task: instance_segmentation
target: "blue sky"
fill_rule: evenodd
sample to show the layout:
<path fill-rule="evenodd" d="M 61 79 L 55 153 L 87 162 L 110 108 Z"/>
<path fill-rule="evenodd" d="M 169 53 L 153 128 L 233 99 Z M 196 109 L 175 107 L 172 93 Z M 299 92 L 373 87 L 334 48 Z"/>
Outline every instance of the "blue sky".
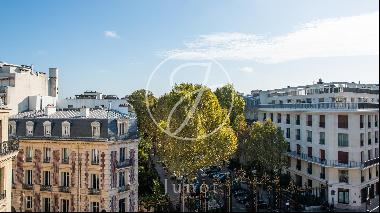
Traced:
<path fill-rule="evenodd" d="M 60 97 L 68 97 L 88 89 L 123 96 L 137 89 L 144 88 L 151 73 L 166 56 L 181 53 L 185 57 L 176 59 L 181 63 L 199 58 L 199 54 L 210 55 L 223 65 L 235 86 L 239 91 L 247 93 L 253 89 L 267 89 L 308 84 L 321 78 L 327 81 L 358 81 L 378 84 L 379 75 L 378 42 L 378 20 L 379 2 L 375 0 L 302 0 L 266 0 L 232 1 L 210 0 L 175 1 L 171 0 L 147 1 L 76 1 L 72 0 L 58 1 L 42 1 L 0 0 L 0 61 L 18 64 L 34 64 L 36 70 L 45 71 L 50 67 L 57 67 L 61 70 L 60 77 Z M 158 94 L 165 91 L 167 76 L 159 76 L 151 89 Z M 178 81 L 198 82 L 196 67 L 178 77 Z"/>

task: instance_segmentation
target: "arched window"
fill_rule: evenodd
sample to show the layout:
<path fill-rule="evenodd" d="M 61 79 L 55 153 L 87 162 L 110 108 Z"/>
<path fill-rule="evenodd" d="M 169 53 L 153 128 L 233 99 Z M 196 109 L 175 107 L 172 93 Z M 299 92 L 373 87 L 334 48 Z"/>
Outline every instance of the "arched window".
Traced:
<path fill-rule="evenodd" d="M 46 121 L 43 123 L 44 129 L 44 136 L 46 137 L 50 137 L 51 135 L 51 123 L 50 121 Z"/>
<path fill-rule="evenodd" d="M 33 136 L 34 130 L 34 122 L 30 121 L 27 121 L 26 124 L 26 135 L 29 136 Z"/>
<path fill-rule="evenodd" d="M 96 121 L 91 123 L 92 137 L 95 137 L 96 138 L 100 137 L 100 123 Z"/>
<path fill-rule="evenodd" d="M 70 123 L 68 121 L 64 121 L 63 123 L 62 121 L 62 137 L 70 137 Z"/>

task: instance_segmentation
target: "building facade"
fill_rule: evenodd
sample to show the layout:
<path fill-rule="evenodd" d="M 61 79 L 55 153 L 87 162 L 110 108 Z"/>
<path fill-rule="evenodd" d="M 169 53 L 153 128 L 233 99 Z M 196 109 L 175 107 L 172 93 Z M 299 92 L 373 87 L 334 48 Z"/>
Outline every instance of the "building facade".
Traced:
<path fill-rule="evenodd" d="M 368 195 L 371 199 L 379 194 L 379 85 L 369 84 L 360 84 L 340 82 L 324 83 L 320 80 L 317 84 L 305 86 L 266 91 L 260 93 L 260 104 L 255 106 L 258 110 L 258 120 L 262 121 L 270 119 L 282 130 L 289 145 L 287 154 L 288 158 L 288 171 L 298 186 L 314 188 L 314 193 L 327 199 L 330 204 L 344 208 L 355 208 L 366 202 Z"/>
<path fill-rule="evenodd" d="M 48 107 L 42 112 L 26 112 L 15 115 L 10 118 L 10 137 L 19 139 L 20 148 L 13 165 L 13 175 L 14 187 L 12 191 L 13 199 L 13 210 L 19 212 L 29 211 L 56 212 L 89 212 L 110 211 L 132 212 L 138 210 L 138 143 L 136 118 L 116 111 L 108 110 L 83 108 L 79 110 L 56 111 L 54 107 Z"/>
<path fill-rule="evenodd" d="M 13 115 L 22 112 L 32 110 L 43 110 L 46 105 L 55 105 L 58 97 L 58 68 L 49 68 L 49 77 L 46 73 L 40 72 L 35 72 L 32 66 L 8 64 L 9 63 L 0 62 L 0 102 L 4 105 L 11 109 L 10 114 Z"/>
<path fill-rule="evenodd" d="M 12 140 L 8 141 L 8 115 L 10 110 L 0 107 L 0 166 L 0 212 L 11 212 L 11 204 L 12 198 L 11 200 L 12 182 L 12 160 L 17 154 L 18 149 L 18 145 L 17 141 Z"/>

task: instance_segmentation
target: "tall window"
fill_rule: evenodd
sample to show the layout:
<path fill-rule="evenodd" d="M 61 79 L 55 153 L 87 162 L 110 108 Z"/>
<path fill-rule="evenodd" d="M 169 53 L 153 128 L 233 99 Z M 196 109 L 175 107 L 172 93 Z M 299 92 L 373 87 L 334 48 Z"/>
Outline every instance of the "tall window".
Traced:
<path fill-rule="evenodd" d="M 123 121 L 120 121 L 118 124 L 118 129 L 119 135 L 125 135 L 127 132 L 127 123 Z"/>
<path fill-rule="evenodd" d="M 312 142 L 312 131 L 308 130 L 306 131 L 307 133 L 307 142 Z"/>
<path fill-rule="evenodd" d="M 324 128 L 325 128 L 325 115 L 320 115 L 319 118 L 319 127 Z"/>
<path fill-rule="evenodd" d="M 61 175 L 61 186 L 64 187 L 69 187 L 70 182 L 69 177 L 69 173 L 67 172 L 62 172 Z"/>
<path fill-rule="evenodd" d="M 33 208 L 33 201 L 32 196 L 26 196 L 26 200 L 25 198 L 26 204 L 26 209 L 30 210 L 31 209 Z"/>
<path fill-rule="evenodd" d="M 270 118 L 273 123 L 274 121 L 274 113 L 270 113 Z"/>
<path fill-rule="evenodd" d="M 92 133 L 92 137 L 100 137 L 100 123 L 98 122 L 93 122 L 91 123 Z"/>
<path fill-rule="evenodd" d="M 33 185 L 33 171 L 31 170 L 26 170 L 25 184 L 31 186 L 29 185 Z"/>
<path fill-rule="evenodd" d="M 50 198 L 44 198 L 43 201 L 43 206 L 44 212 L 50 212 L 50 206 L 51 204 L 50 205 L 50 201 L 51 203 Z"/>
<path fill-rule="evenodd" d="M 62 163 L 64 164 L 68 164 L 69 162 L 69 153 L 68 148 L 62 148 Z"/>
<path fill-rule="evenodd" d="M 371 132 L 368 132 L 368 145 L 371 145 L 372 144 L 371 137 Z"/>
<path fill-rule="evenodd" d="M 46 186 L 50 186 L 51 185 L 50 182 L 50 171 L 44 171 L 43 174 L 43 185 Z"/>
<path fill-rule="evenodd" d="M 377 114 L 375 116 L 375 127 L 378 127 L 378 120 L 379 118 Z"/>
<path fill-rule="evenodd" d="M 301 130 L 300 129 L 296 129 L 296 140 L 301 140 Z"/>
<path fill-rule="evenodd" d="M 296 115 L 296 125 L 300 125 L 300 115 Z"/>
<path fill-rule="evenodd" d="M 62 121 L 62 137 L 70 137 L 70 123 L 68 121 L 64 121 L 63 123 Z"/>
<path fill-rule="evenodd" d="M 125 172 L 123 171 L 121 172 L 119 172 L 119 187 L 124 187 L 125 185 Z"/>
<path fill-rule="evenodd" d="M 349 158 L 349 154 L 348 152 L 338 151 L 338 163 L 343 164 L 348 164 Z"/>
<path fill-rule="evenodd" d="M 11 136 L 15 136 L 16 134 L 16 122 L 14 121 L 9 121 L 9 135 Z"/>
<path fill-rule="evenodd" d="M 342 183 L 349 183 L 349 175 L 348 170 L 339 170 L 338 174 L 339 176 L 339 182 Z"/>
<path fill-rule="evenodd" d="M 368 115 L 368 128 L 371 128 L 372 124 L 371 126 L 371 120 L 372 116 L 370 115 Z"/>
<path fill-rule="evenodd" d="M 47 137 L 51 136 L 51 122 L 47 121 L 46 120 L 43 124 L 44 130 L 44 136 Z"/>
<path fill-rule="evenodd" d="M 347 129 L 348 127 L 348 115 L 338 115 L 338 128 L 342 128 Z"/>
<path fill-rule="evenodd" d="M 44 148 L 44 163 L 50 163 L 51 155 L 51 148 L 45 147 Z"/>
<path fill-rule="evenodd" d="M 319 144 L 320 144 L 324 145 L 325 143 L 325 132 L 320 132 L 320 137 Z"/>
<path fill-rule="evenodd" d="M 91 208 L 92 212 L 99 212 L 99 202 L 91 202 Z"/>
<path fill-rule="evenodd" d="M 360 128 L 364 128 L 364 115 L 360 115 Z"/>
<path fill-rule="evenodd" d="M 99 163 L 99 151 L 96 149 L 92 149 L 91 153 L 92 159 L 91 161 L 93 165 L 98 165 Z"/>
<path fill-rule="evenodd" d="M 96 174 L 92 174 L 91 177 L 91 188 L 94 189 L 99 190 L 99 175 Z"/>
<path fill-rule="evenodd" d="M 290 135 L 290 128 L 287 128 L 286 131 L 286 138 L 290 139 L 288 138 L 292 137 Z"/>
<path fill-rule="evenodd" d="M 34 123 L 31 121 L 27 121 L 26 124 L 26 135 L 29 136 L 33 136 L 34 130 Z"/>
<path fill-rule="evenodd" d="M 263 113 L 263 120 L 264 122 L 267 118 L 265 117 L 267 117 L 266 113 Z"/>
<path fill-rule="evenodd" d="M 306 124 L 308 126 L 312 126 L 312 115 L 307 115 Z"/>
<path fill-rule="evenodd" d="M 63 199 L 61 199 L 61 212 L 69 212 L 69 200 Z"/>
<path fill-rule="evenodd" d="M 120 162 L 124 162 L 125 160 L 126 152 L 126 148 L 124 147 L 122 148 L 120 148 Z"/>
<path fill-rule="evenodd" d="M 281 115 L 279 112 L 277 115 L 277 123 L 281 123 L 282 122 Z"/>
<path fill-rule="evenodd" d="M 378 143 L 379 137 L 379 132 L 377 131 L 375 131 L 375 143 Z"/>
<path fill-rule="evenodd" d="M 340 189 L 339 187 L 338 192 L 338 203 L 347 204 L 349 204 L 349 190 L 347 189 Z"/>
<path fill-rule="evenodd" d="M 341 147 L 347 147 L 349 146 L 348 135 L 349 134 L 342 133 L 338 133 L 338 146 Z"/>
<path fill-rule="evenodd" d="M 26 146 L 26 162 L 32 162 L 33 152 L 33 151 L 32 147 L 28 146 L 27 148 Z"/>
<path fill-rule="evenodd" d="M 290 120 L 290 114 L 287 114 L 286 117 L 286 124 L 290 124 L 291 123 Z"/>
<path fill-rule="evenodd" d="M 364 133 L 360 133 L 360 146 L 364 146 Z"/>

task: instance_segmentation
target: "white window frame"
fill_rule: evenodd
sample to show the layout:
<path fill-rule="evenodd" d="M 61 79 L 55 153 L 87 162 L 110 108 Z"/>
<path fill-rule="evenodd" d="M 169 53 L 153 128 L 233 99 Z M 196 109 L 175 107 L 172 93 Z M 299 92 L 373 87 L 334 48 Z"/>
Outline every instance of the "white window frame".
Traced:
<path fill-rule="evenodd" d="M 99 150 L 95 149 L 92 149 L 91 154 L 91 159 L 93 163 L 97 163 L 98 165 L 99 161 Z"/>
<path fill-rule="evenodd" d="M 51 135 L 51 123 L 50 121 L 46 121 L 43 123 L 44 131 L 44 136 L 46 137 L 50 137 Z"/>
<path fill-rule="evenodd" d="M 29 158 L 33 158 L 33 150 L 31 146 L 27 146 L 26 149 L 26 157 Z"/>
<path fill-rule="evenodd" d="M 64 159 L 68 159 L 69 161 L 69 149 L 67 148 L 62 148 L 62 164 Z"/>
<path fill-rule="evenodd" d="M 91 189 L 95 189 L 98 190 L 100 189 L 99 185 L 100 187 L 100 179 L 98 174 L 91 174 Z"/>
<path fill-rule="evenodd" d="M 91 127 L 92 137 L 99 138 L 100 136 L 101 130 L 101 126 L 99 122 L 95 121 L 91 123 Z"/>
<path fill-rule="evenodd" d="M 63 187 L 70 187 L 70 176 L 69 172 L 61 172 L 61 182 L 60 186 Z"/>
<path fill-rule="evenodd" d="M 44 198 L 43 199 L 43 211 L 46 212 L 51 212 L 51 199 L 47 197 L 46 197 Z M 47 208 L 48 206 L 48 211 L 46 211 L 47 207 L 46 209 L 46 203 L 48 205 Z M 48 202 L 45 201 L 48 200 Z"/>
<path fill-rule="evenodd" d="M 29 185 L 33 185 L 33 170 L 26 170 L 25 183 L 25 184 Z"/>
<path fill-rule="evenodd" d="M 25 201 L 26 210 L 27 209 L 32 209 L 33 207 L 33 200 L 32 196 L 26 196 Z"/>
<path fill-rule="evenodd" d="M 91 202 L 91 208 L 92 212 L 99 212 L 99 202 Z"/>
<path fill-rule="evenodd" d="M 47 159 L 49 159 L 50 162 L 51 159 L 51 148 L 47 147 L 44 147 L 44 160 Z"/>
<path fill-rule="evenodd" d="M 70 201 L 67 199 L 61 199 L 61 209 L 60 207 L 61 212 L 69 212 L 70 211 L 69 206 L 70 208 Z M 67 211 L 64 211 L 64 206 L 66 210 Z"/>
<path fill-rule="evenodd" d="M 34 122 L 30 121 L 27 121 L 26 124 L 26 135 L 29 136 L 33 136 L 34 132 Z"/>
<path fill-rule="evenodd" d="M 62 137 L 70 137 L 70 128 L 71 126 L 70 122 L 66 121 L 62 122 Z"/>
<path fill-rule="evenodd" d="M 15 136 L 17 131 L 16 131 L 17 129 L 16 128 L 17 124 L 16 126 L 16 121 L 9 121 L 9 135 L 11 136 Z"/>

